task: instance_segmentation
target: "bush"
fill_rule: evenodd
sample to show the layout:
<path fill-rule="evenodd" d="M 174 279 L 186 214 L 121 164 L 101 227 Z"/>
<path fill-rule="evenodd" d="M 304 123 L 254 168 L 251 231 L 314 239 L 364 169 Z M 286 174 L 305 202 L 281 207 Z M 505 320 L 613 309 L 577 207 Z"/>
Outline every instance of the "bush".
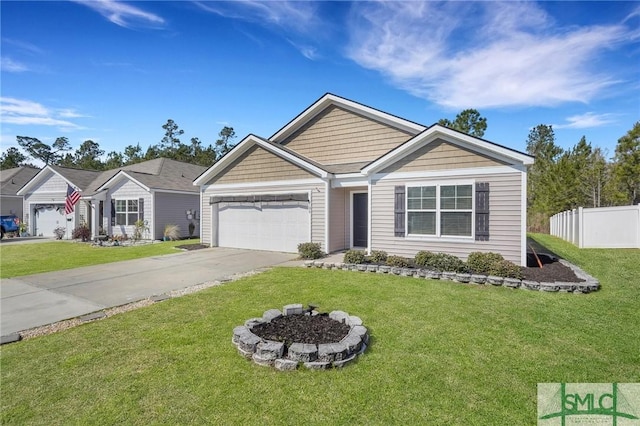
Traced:
<path fill-rule="evenodd" d="M 346 263 L 355 264 L 359 264 L 364 263 L 365 259 L 365 252 L 361 250 L 348 250 L 344 255 L 343 262 Z"/>
<path fill-rule="evenodd" d="M 383 264 L 386 262 L 388 256 L 387 252 L 379 250 L 374 250 L 373 252 L 372 250 L 370 257 L 370 261 L 374 263 Z"/>
<path fill-rule="evenodd" d="M 469 269 L 466 263 L 459 258 L 455 256 L 443 253 L 437 253 L 430 257 L 427 265 L 424 265 L 428 268 L 433 269 L 440 271 L 455 272 L 463 273 L 468 272 Z"/>
<path fill-rule="evenodd" d="M 503 259 L 504 260 L 494 263 L 488 275 L 500 276 L 501 277 L 521 279 L 523 278 L 522 268 L 512 262 Z"/>
<path fill-rule="evenodd" d="M 179 240 L 181 236 L 180 228 L 178 225 L 172 224 L 166 224 L 164 230 L 163 237 L 164 235 L 165 239 L 172 240 Z"/>
<path fill-rule="evenodd" d="M 478 274 L 482 274 L 489 275 L 491 270 L 495 267 L 496 264 L 504 260 L 503 256 L 497 253 L 490 252 L 488 253 L 477 252 L 473 252 L 469 254 L 467 259 L 467 263 L 470 269 L 474 272 Z"/>
<path fill-rule="evenodd" d="M 397 267 L 408 267 L 409 265 L 409 260 L 406 258 L 399 256 L 388 256 L 386 260 L 386 264 L 390 266 Z"/>
<path fill-rule="evenodd" d="M 320 243 L 306 242 L 308 243 L 301 243 L 297 245 L 299 255 L 303 259 L 318 259 L 324 257 L 325 253 L 321 249 Z"/>
<path fill-rule="evenodd" d="M 418 266 L 423 267 L 427 267 L 431 261 L 431 260 L 435 254 L 429 251 L 420 251 L 415 255 L 414 259 L 414 263 Z"/>
<path fill-rule="evenodd" d="M 87 241 L 91 238 L 91 233 L 89 229 L 86 225 L 82 225 L 75 228 L 72 233 L 72 238 L 75 239 L 82 239 L 82 241 Z"/>

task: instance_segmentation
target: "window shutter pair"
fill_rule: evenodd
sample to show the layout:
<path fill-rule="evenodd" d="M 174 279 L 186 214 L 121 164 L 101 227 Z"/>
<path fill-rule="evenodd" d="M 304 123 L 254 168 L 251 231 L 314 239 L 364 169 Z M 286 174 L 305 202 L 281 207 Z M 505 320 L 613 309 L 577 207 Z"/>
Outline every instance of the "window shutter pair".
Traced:
<path fill-rule="evenodd" d="M 476 183 L 475 229 L 475 239 L 478 241 L 489 241 L 489 182 L 479 182 Z M 397 237 L 405 237 L 405 219 L 406 215 L 405 206 L 405 186 L 395 186 L 394 195 L 394 235 Z"/>

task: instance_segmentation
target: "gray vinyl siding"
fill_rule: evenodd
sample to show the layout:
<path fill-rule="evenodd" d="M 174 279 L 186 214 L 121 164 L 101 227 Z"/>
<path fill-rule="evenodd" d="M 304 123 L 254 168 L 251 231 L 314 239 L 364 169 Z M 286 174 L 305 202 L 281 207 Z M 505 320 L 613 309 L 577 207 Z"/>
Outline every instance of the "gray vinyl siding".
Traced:
<path fill-rule="evenodd" d="M 392 127 L 332 105 L 320 113 L 283 142 L 285 146 L 308 158 L 323 164 L 338 164 L 373 160 L 393 149 L 409 139 L 411 135 Z"/>
<path fill-rule="evenodd" d="M 199 203 L 199 194 L 182 194 L 155 192 L 155 216 L 154 221 L 155 225 L 153 231 L 154 234 L 153 239 L 159 239 L 163 238 L 165 224 L 174 224 L 179 226 L 182 237 L 189 237 L 188 227 L 190 221 L 195 224 L 194 236 L 199 236 L 199 220 L 188 221 L 186 214 L 186 210 L 200 210 Z"/>
<path fill-rule="evenodd" d="M 469 253 L 475 251 L 500 253 L 507 259 L 517 264 L 521 263 L 522 238 L 521 234 L 522 224 L 521 210 L 522 196 L 520 171 L 515 173 L 466 175 L 462 177 L 453 175 L 449 178 L 388 180 L 375 182 L 372 186 L 372 212 L 371 229 L 372 235 L 371 250 L 385 250 L 390 254 L 412 258 L 420 250 L 449 253 L 465 260 Z M 409 237 L 394 237 L 394 185 L 404 185 L 413 182 L 427 183 L 432 182 L 444 183 L 448 179 L 463 179 L 490 183 L 490 241 L 479 241 L 465 240 L 455 241 L 441 239 L 421 240 Z"/>
<path fill-rule="evenodd" d="M 129 237 L 132 237 L 135 227 L 132 225 L 117 225 L 111 226 L 111 200 L 133 200 L 144 199 L 144 220 L 148 222 L 148 226 L 150 230 L 154 229 L 152 205 L 152 196 L 148 191 L 129 180 L 123 180 L 110 190 L 105 203 L 105 212 L 109 219 L 109 223 L 111 231 L 110 235 L 121 235 L 125 234 Z"/>
<path fill-rule="evenodd" d="M 211 212 L 210 197 L 218 195 L 264 194 L 267 193 L 294 193 L 311 192 L 310 218 L 311 228 L 311 242 L 317 242 L 321 244 L 323 250 L 327 250 L 324 243 L 325 237 L 325 182 L 317 178 L 317 183 L 311 184 L 307 183 L 301 184 L 297 184 L 293 181 L 287 185 L 267 185 L 256 187 L 250 187 L 232 188 L 215 185 L 204 186 L 204 191 L 202 197 L 202 204 L 200 207 L 201 215 L 202 231 L 201 240 L 202 244 L 211 245 L 212 221 L 218 219 L 211 216 Z"/>

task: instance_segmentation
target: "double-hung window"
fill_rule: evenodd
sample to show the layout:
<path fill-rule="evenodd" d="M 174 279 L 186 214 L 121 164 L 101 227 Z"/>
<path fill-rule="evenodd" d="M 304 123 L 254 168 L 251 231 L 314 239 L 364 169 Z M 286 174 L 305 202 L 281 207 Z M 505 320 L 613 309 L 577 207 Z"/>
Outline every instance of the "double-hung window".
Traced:
<path fill-rule="evenodd" d="M 473 197 L 473 186 L 470 184 L 454 185 L 437 184 L 422 186 L 407 186 L 407 235 L 467 237 L 472 237 Z"/>
<path fill-rule="evenodd" d="M 134 225 L 139 218 L 139 210 L 138 199 L 134 200 L 115 200 L 115 213 L 116 225 Z"/>

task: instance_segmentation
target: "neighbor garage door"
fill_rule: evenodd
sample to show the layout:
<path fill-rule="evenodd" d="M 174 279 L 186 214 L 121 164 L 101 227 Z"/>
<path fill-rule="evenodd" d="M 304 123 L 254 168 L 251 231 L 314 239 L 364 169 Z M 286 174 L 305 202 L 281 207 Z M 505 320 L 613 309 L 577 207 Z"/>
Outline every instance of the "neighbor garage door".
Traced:
<path fill-rule="evenodd" d="M 54 230 L 58 227 L 67 228 L 66 218 L 64 214 L 64 204 L 53 204 L 55 205 L 38 206 L 36 207 L 34 216 L 35 220 L 35 235 L 39 236 L 50 237 L 54 236 Z M 72 227 L 71 222 L 68 227 Z"/>
<path fill-rule="evenodd" d="M 297 252 L 297 247 L 299 243 L 310 241 L 310 218 L 308 201 L 288 200 L 290 201 L 256 202 L 219 202 L 218 207 L 218 246 L 223 247 L 228 247 L 287 252 Z"/>

